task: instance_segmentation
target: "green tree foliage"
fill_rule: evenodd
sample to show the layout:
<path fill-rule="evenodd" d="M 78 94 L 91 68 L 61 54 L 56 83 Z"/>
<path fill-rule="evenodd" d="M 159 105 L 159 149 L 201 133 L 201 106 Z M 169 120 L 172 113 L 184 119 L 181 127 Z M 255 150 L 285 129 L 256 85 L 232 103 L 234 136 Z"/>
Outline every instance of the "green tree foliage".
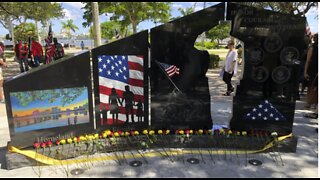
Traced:
<path fill-rule="evenodd" d="M 38 21 L 45 25 L 48 20 L 52 18 L 56 18 L 63 17 L 64 15 L 62 6 L 58 3 L 44 2 L 0 2 L 0 22 L 3 26 L 4 28 L 8 29 L 11 35 L 14 35 L 11 33 L 13 33 L 10 29 L 10 25 L 13 21 L 17 21 L 21 23 L 27 21 L 28 19 L 33 20 L 36 22 L 36 30 L 37 28 L 37 23 Z"/>
<path fill-rule="evenodd" d="M 75 32 L 75 31 L 79 29 L 74 23 L 73 25 L 73 20 L 71 19 L 69 19 L 65 22 L 61 22 L 62 26 L 63 27 L 61 28 L 66 30 L 66 34 L 67 34 L 69 41 L 71 37 L 71 31 Z M 70 47 L 70 42 L 69 45 Z"/>
<path fill-rule="evenodd" d="M 71 36 L 71 31 L 75 32 L 75 31 L 79 29 L 74 23 L 73 25 L 73 20 L 71 19 L 69 19 L 65 22 L 61 22 L 62 26 L 62 29 L 65 29 L 67 34 L 70 39 Z"/>
<path fill-rule="evenodd" d="M 274 11 L 289 14 L 303 16 L 312 8 L 315 7 L 317 8 L 318 6 L 318 2 L 237 2 L 240 4 L 251 6 L 264 9 L 270 9 Z"/>
<path fill-rule="evenodd" d="M 225 22 L 227 23 L 222 23 L 209 30 L 206 34 L 207 38 L 212 39 L 210 40 L 215 41 L 219 44 L 221 40 L 225 39 L 225 38 L 229 37 L 229 35 L 231 27 L 230 23 Z"/>
<path fill-rule="evenodd" d="M 117 30 L 121 37 L 124 37 L 133 33 L 127 28 L 123 28 L 119 22 L 111 21 L 107 21 L 109 22 L 105 22 L 101 23 L 101 36 L 103 39 L 107 39 L 109 42 L 114 40 L 116 35 L 115 30 Z M 91 26 L 89 31 L 91 39 L 92 37 L 93 39 L 93 27 Z"/>
<path fill-rule="evenodd" d="M 15 39 L 26 41 L 28 40 L 28 37 L 36 37 L 36 28 L 34 23 L 22 23 L 20 24 L 14 28 L 14 36 L 17 38 Z"/>
<path fill-rule="evenodd" d="M 85 88 L 80 87 L 82 88 L 78 88 L 58 89 L 48 90 L 38 91 L 18 92 L 12 93 L 12 96 L 17 98 L 18 99 L 18 103 L 23 106 L 27 106 L 32 102 L 39 100 L 44 102 L 51 103 L 55 102 L 58 98 L 61 98 L 62 106 L 64 106 L 68 104 L 70 104 L 76 99 L 84 92 Z"/>
<path fill-rule="evenodd" d="M 12 16 L 16 19 L 21 21 L 23 20 L 24 22 L 28 19 L 39 21 L 40 21 L 44 24 L 46 23 L 45 22 L 51 18 L 57 18 L 62 17 L 64 16 L 63 9 L 61 5 L 61 4 L 54 2 L 53 3 L 49 2 L 0 2 L 0 16 Z"/>
<path fill-rule="evenodd" d="M 183 16 L 186 16 L 193 13 L 195 10 L 197 2 L 195 2 L 192 7 L 184 8 L 179 7 L 178 10 Z"/>
<path fill-rule="evenodd" d="M 170 13 L 170 2 L 99 2 L 99 14 L 106 14 L 111 15 L 110 21 L 116 21 L 120 23 L 122 28 L 126 27 L 130 25 L 132 26 L 133 33 L 137 33 L 137 28 L 140 23 L 146 20 L 150 20 L 154 22 L 165 22 L 169 21 Z M 86 2 L 83 8 L 85 10 L 83 18 L 87 21 L 83 23 L 84 27 L 90 26 L 92 21 L 91 4 Z"/>

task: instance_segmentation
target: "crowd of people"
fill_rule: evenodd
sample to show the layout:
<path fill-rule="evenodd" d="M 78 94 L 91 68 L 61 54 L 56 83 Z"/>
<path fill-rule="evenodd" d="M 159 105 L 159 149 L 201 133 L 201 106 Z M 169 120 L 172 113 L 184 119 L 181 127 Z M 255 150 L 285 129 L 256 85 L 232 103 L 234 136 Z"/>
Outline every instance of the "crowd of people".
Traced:
<path fill-rule="evenodd" d="M 24 72 L 28 71 L 30 67 L 32 67 L 31 68 L 40 66 L 41 63 L 46 64 L 51 63 L 49 62 L 55 61 L 62 58 L 64 55 L 64 50 L 63 46 L 59 43 L 58 44 L 57 38 L 48 38 L 45 40 L 46 44 L 44 48 L 44 51 L 42 45 L 33 38 L 32 37 L 32 41 L 28 43 L 27 41 L 18 40 L 17 44 L 15 44 L 14 50 L 15 54 L 15 58 L 19 63 L 21 73 Z"/>

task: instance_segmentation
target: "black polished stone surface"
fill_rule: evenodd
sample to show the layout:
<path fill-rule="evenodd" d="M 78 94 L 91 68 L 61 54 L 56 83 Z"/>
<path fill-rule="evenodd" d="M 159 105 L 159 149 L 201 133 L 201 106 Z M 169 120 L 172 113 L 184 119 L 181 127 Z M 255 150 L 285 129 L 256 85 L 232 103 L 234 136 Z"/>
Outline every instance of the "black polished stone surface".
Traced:
<path fill-rule="evenodd" d="M 223 20 L 225 8 L 224 3 L 221 3 L 172 21 L 151 29 L 151 111 L 152 127 L 159 128 L 168 128 L 172 129 L 183 128 L 211 128 L 212 122 L 210 111 L 210 97 L 208 83 L 208 79 L 206 75 L 209 63 L 209 53 L 206 51 L 197 50 L 194 46 L 195 41 L 200 34 L 210 29 L 219 24 L 219 20 Z M 180 70 L 180 74 L 172 77 L 173 84 L 165 74 L 159 67 L 155 61 L 177 66 Z M 175 88 L 174 83 L 178 87 L 179 91 Z"/>
<path fill-rule="evenodd" d="M 303 51 L 306 47 L 304 40 L 306 18 L 301 17 L 245 6 L 232 3 L 228 3 L 227 8 L 227 20 L 231 20 L 232 24 L 230 35 L 244 42 L 244 68 L 243 77 L 237 87 L 237 91 L 233 101 L 233 116 L 230 123 L 231 129 L 238 130 L 243 130 L 258 129 L 272 131 L 276 131 L 280 134 L 288 134 L 292 132 L 296 97 L 298 89 L 298 82 L 300 75 L 299 69 Z M 254 120 L 244 120 L 243 117 L 264 100 L 268 100 L 286 119 L 286 121 L 263 120 L 261 116 Z"/>

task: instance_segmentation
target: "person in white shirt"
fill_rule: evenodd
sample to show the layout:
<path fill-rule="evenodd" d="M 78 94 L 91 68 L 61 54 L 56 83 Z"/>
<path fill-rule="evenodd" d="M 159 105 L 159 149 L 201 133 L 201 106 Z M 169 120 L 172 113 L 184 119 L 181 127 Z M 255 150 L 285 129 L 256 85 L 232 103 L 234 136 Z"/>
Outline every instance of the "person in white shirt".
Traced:
<path fill-rule="evenodd" d="M 231 78 L 232 80 L 233 75 L 237 73 L 237 62 L 236 64 L 237 56 L 237 51 L 234 47 L 234 41 L 230 40 L 228 43 L 228 48 L 229 50 L 226 56 L 225 66 L 224 67 L 223 80 L 227 85 L 227 92 L 224 94 L 222 95 L 229 96 L 234 90 L 234 88 L 231 83 Z"/>

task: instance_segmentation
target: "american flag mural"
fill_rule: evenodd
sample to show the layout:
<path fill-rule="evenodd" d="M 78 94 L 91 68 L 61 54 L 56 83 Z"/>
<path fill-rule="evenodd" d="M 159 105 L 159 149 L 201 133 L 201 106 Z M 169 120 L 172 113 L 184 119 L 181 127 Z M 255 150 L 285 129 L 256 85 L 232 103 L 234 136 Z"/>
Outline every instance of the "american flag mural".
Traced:
<path fill-rule="evenodd" d="M 143 104 L 144 100 L 144 81 L 143 60 L 143 56 L 127 55 L 99 55 L 97 59 L 98 59 L 99 85 L 100 109 L 101 111 L 105 106 L 108 111 L 107 114 L 107 119 L 104 119 L 101 117 L 100 125 L 108 124 L 109 125 L 113 124 L 112 115 L 109 109 L 110 105 L 108 103 L 112 88 L 116 88 L 116 92 L 121 102 L 123 99 L 123 94 L 125 91 L 125 86 L 129 84 L 130 91 L 132 91 L 134 95 L 134 104 L 136 105 L 140 99 Z M 118 118 L 116 122 L 118 124 L 123 124 L 126 120 L 126 115 L 125 104 L 123 101 L 123 104 L 119 104 L 119 109 Z M 135 121 L 137 121 L 136 112 L 137 114 L 137 106 L 134 106 Z M 131 114 L 129 116 L 130 121 L 131 123 Z M 143 118 L 142 116 L 142 121 L 144 121 Z"/>
<path fill-rule="evenodd" d="M 264 100 L 266 101 L 261 102 L 258 106 L 254 107 L 250 112 L 245 115 L 244 115 L 243 119 L 247 120 L 258 121 L 285 121 L 286 119 L 268 100 Z"/>
<path fill-rule="evenodd" d="M 175 74 L 179 74 L 180 69 L 175 66 L 176 65 L 171 65 L 164 63 L 158 62 L 161 66 L 166 72 L 169 76 L 170 77 L 174 76 Z"/>

